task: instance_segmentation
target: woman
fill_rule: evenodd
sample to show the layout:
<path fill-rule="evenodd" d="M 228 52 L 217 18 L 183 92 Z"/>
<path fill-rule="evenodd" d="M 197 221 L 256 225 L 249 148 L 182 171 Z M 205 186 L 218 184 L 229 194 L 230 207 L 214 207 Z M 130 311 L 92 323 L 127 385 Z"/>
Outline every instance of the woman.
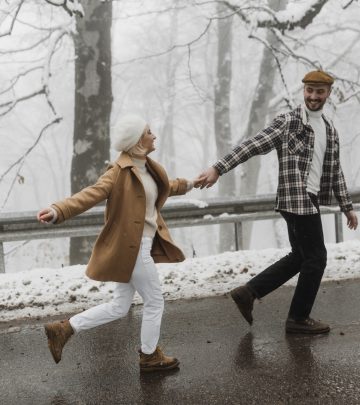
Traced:
<path fill-rule="evenodd" d="M 135 115 L 126 115 L 114 126 L 114 148 L 121 153 L 116 161 L 95 184 L 66 199 L 40 211 L 37 216 L 40 222 L 58 224 L 87 210 L 103 200 L 107 200 L 105 212 L 105 225 L 97 239 L 85 274 L 93 280 L 117 282 L 112 301 L 91 308 L 66 320 L 46 324 L 45 329 L 48 339 L 48 345 L 56 364 L 60 361 L 64 345 L 73 334 L 124 317 L 128 312 L 134 294 L 137 290 L 144 302 L 141 332 L 141 345 L 139 365 L 141 371 L 169 370 L 179 366 L 179 361 L 173 357 L 166 356 L 157 345 L 159 338 L 164 303 L 155 262 L 179 262 L 184 260 L 184 256 L 180 249 L 173 243 L 160 211 L 168 196 L 184 194 L 193 188 L 193 183 L 183 179 L 169 180 L 164 168 L 147 156 L 155 150 L 154 143 L 156 137 L 143 119 Z"/>

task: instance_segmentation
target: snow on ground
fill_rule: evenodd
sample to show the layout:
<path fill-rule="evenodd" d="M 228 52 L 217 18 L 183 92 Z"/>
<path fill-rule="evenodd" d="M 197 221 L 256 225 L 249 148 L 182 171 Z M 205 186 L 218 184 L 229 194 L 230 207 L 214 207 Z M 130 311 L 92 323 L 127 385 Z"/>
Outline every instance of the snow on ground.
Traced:
<path fill-rule="evenodd" d="M 22 318 L 39 317 L 58 314 L 74 313 L 111 299 L 113 284 L 93 281 L 84 276 L 85 266 L 78 265 L 55 269 L 46 268 L 16 273 L 0 275 L 0 322 Z M 267 250 L 228 252 L 214 256 L 200 258 L 188 259 L 182 263 L 170 264 L 159 264 L 158 268 L 165 298 L 169 300 L 184 298 L 202 297 L 223 294 L 235 287 L 243 284 L 279 258 L 288 253 L 288 249 L 265 249 Z M 337 244 L 328 244 L 328 264 L 323 280 L 334 280 L 354 278 L 360 277 L 360 241 L 355 240 Z M 135 295 L 134 303 L 141 303 L 139 296 Z M 287 284 L 295 285 L 296 277 Z"/>

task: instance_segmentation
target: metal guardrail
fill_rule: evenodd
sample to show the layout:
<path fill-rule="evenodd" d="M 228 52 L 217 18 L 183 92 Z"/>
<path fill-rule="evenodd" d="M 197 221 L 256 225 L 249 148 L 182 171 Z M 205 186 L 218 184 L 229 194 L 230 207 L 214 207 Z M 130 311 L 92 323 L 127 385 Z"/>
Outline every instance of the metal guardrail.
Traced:
<path fill-rule="evenodd" d="M 162 214 L 169 227 L 173 228 L 230 223 L 234 224 L 235 247 L 238 251 L 243 246 L 242 229 L 242 222 L 279 218 L 279 214 L 274 211 L 275 194 L 267 195 L 248 196 L 240 198 L 214 198 L 195 202 L 172 199 L 162 208 Z M 4 242 L 65 237 L 93 236 L 98 234 L 104 223 L 104 207 L 95 207 L 84 213 L 59 225 L 53 226 L 38 223 L 35 212 L 6 213 L 0 215 L 0 273 L 5 273 L 5 265 L 3 244 Z M 335 224 L 336 242 L 343 242 L 342 215 L 334 198 L 332 205 L 328 207 L 321 207 L 321 214 L 334 214 Z M 360 188 L 350 192 L 356 210 L 360 210 Z"/>

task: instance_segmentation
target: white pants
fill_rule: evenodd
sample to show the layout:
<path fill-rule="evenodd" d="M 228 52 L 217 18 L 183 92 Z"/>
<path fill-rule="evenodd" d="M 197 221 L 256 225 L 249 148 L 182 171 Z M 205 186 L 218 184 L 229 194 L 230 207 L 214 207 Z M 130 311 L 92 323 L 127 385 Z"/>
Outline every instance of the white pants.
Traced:
<path fill-rule="evenodd" d="M 134 269 L 129 283 L 117 283 L 114 292 L 114 297 L 111 302 L 102 304 L 89 309 L 70 318 L 70 323 L 76 333 L 88 329 L 107 323 L 126 316 L 130 308 L 135 291 L 139 293 L 143 300 L 144 304 L 141 331 L 141 349 L 143 353 L 150 354 L 154 352 L 159 339 L 162 315 L 164 306 L 164 300 L 162 295 L 160 283 L 156 267 L 150 253 L 152 245 L 152 238 L 147 237 L 143 237 Z"/>

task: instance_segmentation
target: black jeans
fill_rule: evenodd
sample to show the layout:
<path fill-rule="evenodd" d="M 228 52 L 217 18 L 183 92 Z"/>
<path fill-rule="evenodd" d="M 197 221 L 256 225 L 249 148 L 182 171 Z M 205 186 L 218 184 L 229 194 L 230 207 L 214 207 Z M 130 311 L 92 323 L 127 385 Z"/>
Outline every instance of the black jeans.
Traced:
<path fill-rule="evenodd" d="M 291 247 L 291 253 L 281 259 L 250 280 L 247 284 L 257 298 L 261 298 L 282 285 L 296 274 L 300 273 L 295 291 L 289 311 L 289 317 L 298 320 L 304 319 L 308 317 L 313 306 L 320 284 L 326 266 L 327 256 L 327 252 L 324 243 L 324 238 L 318 203 L 315 195 L 309 194 L 310 198 L 318 210 L 318 214 L 308 215 L 298 215 L 287 212 L 280 212 L 287 224 L 289 239 Z"/>

